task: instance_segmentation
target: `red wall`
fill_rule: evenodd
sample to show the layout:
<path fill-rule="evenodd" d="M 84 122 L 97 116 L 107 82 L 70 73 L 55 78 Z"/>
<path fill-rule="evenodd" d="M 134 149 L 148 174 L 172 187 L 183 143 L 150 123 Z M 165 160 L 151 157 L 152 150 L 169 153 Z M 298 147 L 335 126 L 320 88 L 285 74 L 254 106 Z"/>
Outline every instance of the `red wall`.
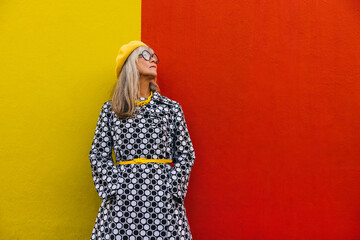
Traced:
<path fill-rule="evenodd" d="M 158 80 L 163 94 L 181 103 L 195 148 L 197 158 L 192 172 L 186 203 L 187 212 L 194 239 L 287 239 L 330 239 L 343 240 L 360 239 L 360 44 L 360 5 L 357 0 L 301 1 L 237 1 L 233 0 L 217 1 L 165 1 L 142 1 L 142 40 L 155 49 L 160 59 Z"/>

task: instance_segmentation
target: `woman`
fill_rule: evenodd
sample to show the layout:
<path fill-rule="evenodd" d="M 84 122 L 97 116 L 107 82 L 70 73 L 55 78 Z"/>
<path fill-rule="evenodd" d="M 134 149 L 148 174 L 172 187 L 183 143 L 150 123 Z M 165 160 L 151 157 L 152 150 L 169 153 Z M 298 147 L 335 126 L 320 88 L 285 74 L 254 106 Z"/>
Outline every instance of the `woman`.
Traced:
<path fill-rule="evenodd" d="M 116 60 L 116 75 L 118 80 L 111 100 L 104 103 L 99 116 L 89 156 L 95 187 L 102 201 L 92 233 L 91 239 L 157 239 L 192 239 L 183 201 L 186 195 L 190 174 L 195 158 L 195 154 L 185 120 L 183 111 L 179 103 L 158 93 L 159 88 L 156 82 L 158 58 L 151 48 L 140 41 L 133 41 L 121 47 Z M 112 147 L 116 156 L 115 164 L 112 157 Z"/>

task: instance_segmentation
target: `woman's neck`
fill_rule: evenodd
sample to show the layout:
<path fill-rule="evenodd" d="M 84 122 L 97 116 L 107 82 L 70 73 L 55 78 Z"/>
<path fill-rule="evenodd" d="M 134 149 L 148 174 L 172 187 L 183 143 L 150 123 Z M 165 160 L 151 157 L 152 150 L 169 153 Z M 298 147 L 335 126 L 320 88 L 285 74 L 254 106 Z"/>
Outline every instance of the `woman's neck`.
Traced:
<path fill-rule="evenodd" d="M 149 86 L 150 82 L 155 78 L 151 78 L 144 76 L 140 76 L 140 88 L 139 90 L 138 97 L 147 98 L 150 96 L 151 92 Z"/>
<path fill-rule="evenodd" d="M 139 98 L 148 98 L 150 96 L 151 92 L 148 88 L 146 91 L 145 89 L 143 93 L 140 89 L 139 95 Z"/>

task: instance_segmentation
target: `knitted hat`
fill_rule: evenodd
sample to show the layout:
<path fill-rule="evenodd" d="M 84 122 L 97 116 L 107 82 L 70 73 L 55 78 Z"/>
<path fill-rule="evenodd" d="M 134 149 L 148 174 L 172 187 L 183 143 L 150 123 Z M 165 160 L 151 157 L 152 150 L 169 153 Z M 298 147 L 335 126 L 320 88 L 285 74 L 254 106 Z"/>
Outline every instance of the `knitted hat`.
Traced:
<path fill-rule="evenodd" d="M 123 65 L 128 57 L 137 47 L 142 46 L 147 46 L 146 44 L 140 41 L 135 41 L 132 41 L 127 44 L 123 45 L 120 49 L 116 58 L 116 66 L 115 71 L 117 79 L 121 71 Z"/>

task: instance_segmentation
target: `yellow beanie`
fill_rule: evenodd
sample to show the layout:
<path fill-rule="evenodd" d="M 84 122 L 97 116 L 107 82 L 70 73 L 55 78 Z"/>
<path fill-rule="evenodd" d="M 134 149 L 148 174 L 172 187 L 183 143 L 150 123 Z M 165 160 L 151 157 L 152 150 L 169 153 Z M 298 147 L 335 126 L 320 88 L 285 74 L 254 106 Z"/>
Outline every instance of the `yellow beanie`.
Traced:
<path fill-rule="evenodd" d="M 141 46 L 147 46 L 146 44 L 140 41 L 135 41 L 132 41 L 127 44 L 123 45 L 120 49 L 116 58 L 116 66 L 115 70 L 116 76 L 117 79 L 121 71 L 123 65 L 128 57 L 132 52 L 134 50 L 138 47 Z"/>

